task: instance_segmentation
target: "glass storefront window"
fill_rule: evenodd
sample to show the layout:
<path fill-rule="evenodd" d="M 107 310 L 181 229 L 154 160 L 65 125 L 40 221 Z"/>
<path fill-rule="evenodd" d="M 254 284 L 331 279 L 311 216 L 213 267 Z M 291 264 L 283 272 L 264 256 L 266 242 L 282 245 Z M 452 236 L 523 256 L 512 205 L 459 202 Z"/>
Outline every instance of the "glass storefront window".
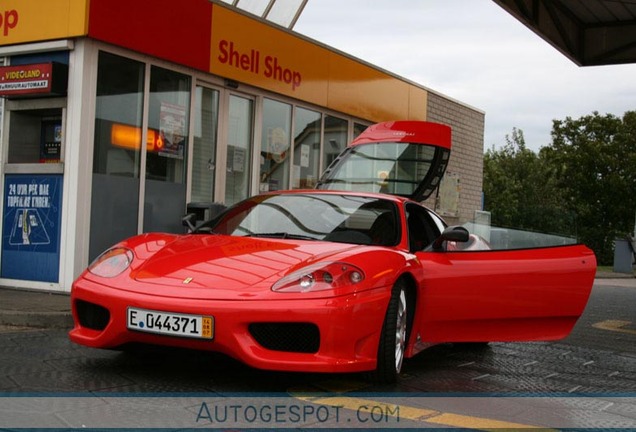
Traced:
<path fill-rule="evenodd" d="M 101 52 L 99 56 L 96 107 L 95 134 L 93 165 L 93 172 L 97 174 L 110 174 L 131 177 L 139 177 L 140 161 L 141 126 L 142 121 L 143 99 L 144 67 L 142 63 L 107 53 Z"/>
<path fill-rule="evenodd" d="M 186 194 L 186 153 L 189 135 L 190 77 L 173 71 L 154 66 L 151 68 L 147 140 L 146 171 L 143 231 L 179 232 L 183 230 L 180 220 L 185 212 Z"/>
<path fill-rule="evenodd" d="M 200 86 L 196 88 L 194 123 L 191 198 L 192 202 L 209 202 L 214 201 L 214 185 L 216 166 L 216 158 L 219 102 L 219 91 Z"/>
<path fill-rule="evenodd" d="M 295 109 L 294 128 L 294 161 L 292 177 L 292 188 L 313 189 L 315 186 L 320 174 L 320 150 L 321 128 L 321 113 L 298 107 Z"/>
<path fill-rule="evenodd" d="M 368 126 L 366 125 L 361 124 L 357 123 L 354 123 L 353 128 L 353 137 L 354 139 L 358 137 L 363 131 L 367 129 Z"/>
<path fill-rule="evenodd" d="M 228 126 L 226 177 L 225 198 L 225 205 L 232 205 L 241 200 L 248 197 L 250 193 L 251 169 L 251 162 L 253 134 L 253 101 L 247 98 L 235 95 L 230 95 L 229 102 L 229 121 Z"/>
<path fill-rule="evenodd" d="M 141 152 L 141 133 L 143 106 L 144 72 L 144 64 L 136 61 L 100 51 L 98 63 L 95 126 L 91 209 L 90 261 L 111 245 L 125 238 L 138 233 L 139 184 Z"/>
<path fill-rule="evenodd" d="M 325 170 L 330 164 L 347 146 L 348 134 L 348 120 L 328 115 L 325 116 L 324 129 L 324 141 L 323 164 L 322 169 Z"/>
<path fill-rule="evenodd" d="M 264 99 L 263 104 L 263 119 L 260 164 L 260 192 L 288 189 L 291 127 L 291 105 L 268 99 Z"/>

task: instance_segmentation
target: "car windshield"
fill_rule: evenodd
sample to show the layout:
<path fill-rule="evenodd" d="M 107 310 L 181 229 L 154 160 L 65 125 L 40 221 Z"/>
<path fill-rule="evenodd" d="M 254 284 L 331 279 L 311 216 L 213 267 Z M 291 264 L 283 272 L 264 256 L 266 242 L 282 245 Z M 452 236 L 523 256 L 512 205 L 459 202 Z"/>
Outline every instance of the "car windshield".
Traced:
<path fill-rule="evenodd" d="M 346 243 L 390 246 L 398 243 L 397 205 L 387 200 L 359 196 L 324 194 L 282 194 L 280 195 L 262 195 L 246 200 L 231 208 L 217 220 L 208 224 L 206 231 L 225 235 L 281 238 L 321 240 Z"/>

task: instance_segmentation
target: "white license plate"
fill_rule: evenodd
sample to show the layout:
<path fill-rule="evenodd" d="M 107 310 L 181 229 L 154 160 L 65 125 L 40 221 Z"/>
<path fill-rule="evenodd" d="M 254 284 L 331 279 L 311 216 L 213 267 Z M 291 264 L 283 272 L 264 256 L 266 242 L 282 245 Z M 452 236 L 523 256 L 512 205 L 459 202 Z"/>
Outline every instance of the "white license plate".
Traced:
<path fill-rule="evenodd" d="M 214 335 L 214 318 L 210 316 L 203 316 L 142 309 L 130 307 L 127 310 L 127 329 L 151 333 L 184 337 L 188 337 L 208 339 L 212 339 Z"/>

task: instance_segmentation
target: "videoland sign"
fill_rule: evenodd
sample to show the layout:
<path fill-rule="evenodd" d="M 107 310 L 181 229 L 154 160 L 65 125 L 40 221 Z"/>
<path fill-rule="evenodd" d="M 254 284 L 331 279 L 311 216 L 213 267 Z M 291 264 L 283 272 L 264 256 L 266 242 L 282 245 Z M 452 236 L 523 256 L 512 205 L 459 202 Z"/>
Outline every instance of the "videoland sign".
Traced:
<path fill-rule="evenodd" d="M 13 66 L 0 66 L 0 96 L 11 97 L 42 95 L 52 94 L 61 96 L 66 94 L 68 81 L 68 66 L 64 64 L 50 62 L 48 63 L 43 63 Z"/>

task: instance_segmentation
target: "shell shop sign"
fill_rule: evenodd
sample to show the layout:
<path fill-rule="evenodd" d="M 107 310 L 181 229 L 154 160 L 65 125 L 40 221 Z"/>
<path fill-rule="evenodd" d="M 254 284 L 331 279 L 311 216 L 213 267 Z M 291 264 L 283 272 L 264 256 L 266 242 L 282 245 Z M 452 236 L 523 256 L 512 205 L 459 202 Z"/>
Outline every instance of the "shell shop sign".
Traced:
<path fill-rule="evenodd" d="M 52 62 L 26 65 L 0 67 L 0 96 L 7 97 L 31 96 L 46 95 L 62 95 L 66 94 L 68 79 L 68 69 L 67 65 Z"/>
<path fill-rule="evenodd" d="M 293 92 L 302 85 L 302 76 L 300 72 L 289 68 L 280 63 L 277 57 L 269 55 L 261 55 L 260 51 L 256 49 L 251 49 L 247 52 L 243 52 L 236 48 L 234 42 L 222 39 L 219 43 L 219 50 L 218 61 L 223 64 L 236 68 L 249 73 L 262 76 L 268 79 L 277 81 L 288 86 Z"/>

